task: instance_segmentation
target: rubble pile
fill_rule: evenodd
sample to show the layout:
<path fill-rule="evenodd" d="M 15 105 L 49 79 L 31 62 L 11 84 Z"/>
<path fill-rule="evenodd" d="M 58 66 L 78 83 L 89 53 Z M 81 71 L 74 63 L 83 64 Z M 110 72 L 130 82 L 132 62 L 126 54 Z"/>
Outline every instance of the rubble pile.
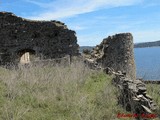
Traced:
<path fill-rule="evenodd" d="M 119 99 L 119 103 L 123 105 L 126 109 L 126 110 L 131 111 L 138 114 L 148 114 L 156 112 L 157 106 L 153 100 L 153 98 L 149 95 L 147 94 L 147 90 L 144 83 L 142 81 L 138 80 L 133 80 L 129 78 L 125 77 L 126 76 L 119 71 L 119 73 L 113 72 L 113 73 L 115 76 L 114 80 L 113 78 L 113 83 L 117 86 L 120 92 L 120 95 L 118 99 Z"/>

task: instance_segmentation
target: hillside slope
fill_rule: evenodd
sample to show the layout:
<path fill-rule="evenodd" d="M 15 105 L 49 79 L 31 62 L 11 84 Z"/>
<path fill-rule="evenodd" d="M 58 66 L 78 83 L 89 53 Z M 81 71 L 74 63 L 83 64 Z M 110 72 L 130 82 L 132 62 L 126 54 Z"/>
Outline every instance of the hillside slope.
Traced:
<path fill-rule="evenodd" d="M 133 46 L 136 48 L 152 47 L 160 46 L 160 41 L 154 41 L 156 42 L 151 42 L 137 43 Z"/>

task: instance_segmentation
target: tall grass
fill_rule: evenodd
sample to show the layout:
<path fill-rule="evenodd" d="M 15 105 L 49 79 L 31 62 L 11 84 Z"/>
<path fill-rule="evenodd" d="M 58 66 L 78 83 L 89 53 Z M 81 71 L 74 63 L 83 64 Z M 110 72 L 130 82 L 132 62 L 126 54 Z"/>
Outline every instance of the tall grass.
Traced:
<path fill-rule="evenodd" d="M 105 74 L 101 71 L 91 70 L 82 63 L 80 62 L 75 62 L 68 66 L 59 65 L 55 66 L 48 65 L 44 66 L 40 65 L 36 66 L 31 65 L 27 67 L 21 66 L 17 69 L 17 68 L 10 69 L 0 68 L 0 120 L 114 120 L 118 119 L 117 116 L 118 113 L 127 113 L 121 107 L 117 105 L 117 100 L 118 92 L 116 88 L 111 84 L 112 77 Z M 125 118 L 127 120 L 130 118 Z"/>
<path fill-rule="evenodd" d="M 146 85 L 148 94 L 152 96 L 153 98 L 153 99 L 157 105 L 158 108 L 156 109 L 158 109 L 157 112 L 157 113 L 159 116 L 160 118 L 160 84 L 148 84 Z"/>
<path fill-rule="evenodd" d="M 32 66 L 24 67 L 22 66 L 17 69 L 8 69 L 0 68 L 0 119 L 5 120 L 104 120 L 115 119 L 117 114 L 120 109 L 115 107 L 117 103 L 115 94 L 116 90 L 111 86 L 111 79 L 112 78 L 101 72 L 91 70 L 86 67 L 83 63 L 79 62 L 75 62 L 65 68 L 63 65 L 55 66 Z"/>

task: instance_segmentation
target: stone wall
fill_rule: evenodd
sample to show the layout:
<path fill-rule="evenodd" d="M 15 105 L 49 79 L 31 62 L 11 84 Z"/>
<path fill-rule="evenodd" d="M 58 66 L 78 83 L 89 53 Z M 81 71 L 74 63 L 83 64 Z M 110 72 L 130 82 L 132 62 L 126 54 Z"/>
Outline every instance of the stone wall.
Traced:
<path fill-rule="evenodd" d="M 88 61 L 92 61 L 95 63 L 99 65 L 103 68 L 109 67 L 110 68 L 114 69 L 114 71 L 121 71 L 124 73 L 126 73 L 126 76 L 133 79 L 133 80 L 136 79 L 135 63 L 134 59 L 133 46 L 133 36 L 130 34 L 132 33 L 122 33 L 111 36 L 107 37 L 108 38 L 102 39 L 104 40 L 91 51 L 84 50 L 83 54 L 85 59 L 86 58 Z"/>
<path fill-rule="evenodd" d="M 113 71 L 110 72 L 115 75 L 114 80 L 113 78 L 113 83 L 117 86 L 120 92 L 120 95 L 118 99 L 119 100 L 119 104 L 123 105 L 124 108 L 128 111 L 132 111 L 132 112 L 140 115 L 141 114 L 150 114 L 156 112 L 156 111 L 158 107 L 151 96 L 147 94 L 147 89 L 145 85 L 146 84 L 139 80 L 134 80 L 126 77 L 125 75 L 120 72 L 117 73 Z"/>
<path fill-rule="evenodd" d="M 77 55 L 79 52 L 79 47 L 77 43 L 77 39 L 75 35 L 75 31 L 69 30 L 65 24 L 61 22 L 57 21 L 36 21 L 24 19 L 20 17 L 18 17 L 11 13 L 7 12 L 0 12 L 0 60 L 1 64 L 5 64 L 7 62 L 16 62 L 20 61 L 20 57 L 24 52 L 28 52 L 34 56 L 34 58 L 39 59 L 45 59 L 60 58 L 65 56 L 66 55 Z"/>
<path fill-rule="evenodd" d="M 118 97 L 119 104 L 123 105 L 123 106 L 126 110 L 140 115 L 141 114 L 147 114 L 156 112 L 157 108 L 157 106 L 153 100 L 152 97 L 147 94 L 147 90 L 145 86 L 144 82 L 141 81 L 136 79 L 136 72 L 134 59 L 133 46 L 133 36 L 129 33 L 120 33 L 109 37 L 104 39 L 103 40 L 100 44 L 95 47 L 92 51 L 86 50 L 83 51 L 83 55 L 84 61 L 89 67 L 96 69 L 103 69 L 105 73 L 110 74 L 114 74 L 113 83 L 119 90 L 120 95 Z"/>

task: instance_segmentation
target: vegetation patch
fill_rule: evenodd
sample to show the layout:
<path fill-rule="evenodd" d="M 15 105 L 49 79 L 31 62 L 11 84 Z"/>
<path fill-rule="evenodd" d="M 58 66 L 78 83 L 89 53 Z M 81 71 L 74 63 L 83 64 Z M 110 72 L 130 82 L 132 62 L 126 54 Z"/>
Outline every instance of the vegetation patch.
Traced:
<path fill-rule="evenodd" d="M 127 113 L 121 106 L 117 105 L 118 90 L 111 84 L 112 76 L 109 76 L 100 71 L 91 70 L 81 63 L 76 63 L 76 62 L 66 67 L 62 66 L 35 66 L 37 67 L 30 66 L 26 68 L 22 66 L 18 69 L 6 70 L 8 69 L 0 68 L 0 119 L 11 120 L 11 119 L 18 120 L 80 120 L 113 120 L 117 119 L 118 113 Z M 156 102 L 159 102 L 159 98 L 151 94 L 155 98 Z M 133 118 L 126 118 L 126 120 L 130 120 Z M 123 119 L 125 118 L 118 118 Z"/>
<path fill-rule="evenodd" d="M 148 84 L 146 85 L 148 94 L 152 97 L 154 98 L 152 99 L 156 102 L 154 103 L 157 103 L 158 107 L 157 116 L 158 114 L 160 118 L 160 85 L 158 84 Z"/>

